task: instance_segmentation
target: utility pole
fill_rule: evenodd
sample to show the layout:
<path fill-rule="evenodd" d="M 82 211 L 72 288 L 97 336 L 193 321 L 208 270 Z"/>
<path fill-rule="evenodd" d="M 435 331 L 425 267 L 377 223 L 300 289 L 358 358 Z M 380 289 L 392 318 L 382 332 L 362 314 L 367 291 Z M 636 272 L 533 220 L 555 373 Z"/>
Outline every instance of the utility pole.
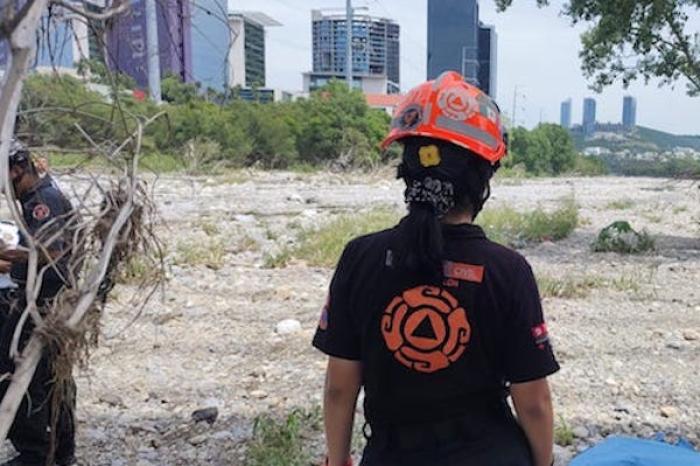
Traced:
<path fill-rule="evenodd" d="M 160 61 L 157 20 L 156 0 L 146 0 L 146 30 L 148 62 L 148 79 L 149 93 L 152 100 L 157 104 L 161 104 L 161 88 Z"/>
<path fill-rule="evenodd" d="M 346 38 L 347 42 L 346 47 L 346 82 L 349 89 L 353 88 L 353 32 L 352 30 L 354 13 L 352 5 L 352 0 L 347 0 L 346 5 Z"/>
<path fill-rule="evenodd" d="M 517 111 L 517 104 L 518 90 L 518 86 L 516 85 L 514 89 L 514 94 L 512 112 L 512 121 L 511 123 L 514 129 L 517 127 L 516 117 Z"/>

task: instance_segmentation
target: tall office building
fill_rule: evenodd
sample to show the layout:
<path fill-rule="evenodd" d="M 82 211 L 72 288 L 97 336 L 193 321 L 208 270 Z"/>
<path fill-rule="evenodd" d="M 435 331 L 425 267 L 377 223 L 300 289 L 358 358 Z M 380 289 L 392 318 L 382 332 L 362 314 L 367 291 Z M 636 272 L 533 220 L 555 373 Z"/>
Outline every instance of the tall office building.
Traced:
<path fill-rule="evenodd" d="M 584 135 L 588 136 L 593 134 L 595 132 L 596 120 L 596 100 L 592 98 L 585 98 L 583 106 L 583 118 L 582 123 Z"/>
<path fill-rule="evenodd" d="M 494 26 L 486 25 L 479 26 L 479 68 L 478 75 L 479 87 L 488 95 L 494 99 L 498 98 L 497 97 L 497 34 Z"/>
<path fill-rule="evenodd" d="M 230 14 L 229 22 L 233 37 L 229 58 L 229 72 L 228 87 L 239 86 L 245 88 L 256 88 L 265 87 L 266 83 L 265 37 L 265 27 L 281 26 L 281 24 L 270 17 L 260 12 L 237 11 Z"/>
<path fill-rule="evenodd" d="M 495 27 L 482 24 L 479 19 L 479 5 L 477 0 L 428 0 L 428 41 L 427 76 L 429 80 L 436 78 L 445 71 L 456 71 L 462 74 L 468 82 L 479 87 L 491 97 L 496 98 L 497 76 L 497 36 Z"/>
<path fill-rule="evenodd" d="M 100 45 L 102 39 L 96 35 L 95 31 L 100 29 L 98 22 L 91 19 L 93 24 L 89 26 L 83 17 L 70 10 L 61 6 L 55 6 L 52 10 L 50 15 L 45 15 L 41 18 L 39 27 L 37 31 L 37 50 L 34 65 L 36 69 L 49 69 L 61 72 L 75 73 L 78 64 L 83 60 L 101 58 L 103 54 Z M 99 0 L 78 1 L 70 0 L 67 2 L 74 8 L 86 10 L 93 13 L 100 13 L 104 7 L 104 3 Z M 0 41 L 0 68 L 4 67 L 9 60 L 9 47 L 5 41 Z"/>
<path fill-rule="evenodd" d="M 623 117 L 622 115 L 623 126 L 627 131 L 636 127 L 637 99 L 631 96 L 625 96 L 623 100 Z"/>
<path fill-rule="evenodd" d="M 561 103 L 560 118 L 560 124 L 563 128 L 570 129 L 572 121 L 572 99 L 568 99 Z"/>
<path fill-rule="evenodd" d="M 148 85 L 148 66 L 145 0 L 131 0 L 131 8 L 109 22 L 107 30 L 107 60 L 110 68 L 133 78 L 139 87 L 145 89 Z M 156 4 L 160 70 L 161 76 L 172 74 L 187 82 L 192 81 L 192 63 L 190 11 L 190 4 L 188 0 L 159 0 Z"/>
<path fill-rule="evenodd" d="M 400 25 L 391 19 L 375 17 L 364 14 L 355 14 L 352 20 L 353 78 L 353 85 L 367 93 L 400 93 Z M 330 13 L 322 10 L 312 10 L 313 49 L 312 54 L 313 67 L 311 72 L 304 74 L 304 87 L 307 92 L 321 87 L 333 79 L 344 80 L 347 60 L 347 19 L 345 14 Z"/>
<path fill-rule="evenodd" d="M 475 85 L 479 85 L 479 6 L 477 0 L 428 0 L 428 46 L 427 71 L 429 80 L 436 78 L 445 71 L 452 70 L 461 73 L 467 81 Z"/>
<path fill-rule="evenodd" d="M 262 12 L 250 11 L 230 11 L 226 0 L 192 0 L 192 21 L 193 77 L 204 88 L 212 88 L 220 91 L 237 87 L 243 89 L 254 88 L 263 88 L 266 84 L 266 52 L 265 27 L 282 25 Z"/>

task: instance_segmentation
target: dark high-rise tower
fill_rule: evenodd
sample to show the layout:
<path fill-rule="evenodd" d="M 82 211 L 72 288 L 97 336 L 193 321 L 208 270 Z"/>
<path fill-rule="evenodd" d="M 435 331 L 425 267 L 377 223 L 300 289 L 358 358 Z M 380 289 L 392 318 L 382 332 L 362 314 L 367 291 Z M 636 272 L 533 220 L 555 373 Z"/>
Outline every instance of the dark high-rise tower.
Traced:
<path fill-rule="evenodd" d="M 572 118 L 572 99 L 568 99 L 561 103 L 560 120 L 560 125 L 567 129 L 571 128 Z"/>
<path fill-rule="evenodd" d="M 596 99 L 591 98 L 584 99 L 583 113 L 583 117 L 582 124 L 584 133 L 586 136 L 591 135 L 595 132 L 596 120 Z"/>
<path fill-rule="evenodd" d="M 466 80 L 477 86 L 479 79 L 479 8 L 477 0 L 428 0 L 428 48 L 427 67 L 428 79 L 435 79 L 444 71 L 452 70 L 463 74 Z"/>
<path fill-rule="evenodd" d="M 623 115 L 622 119 L 624 128 L 628 130 L 636 127 L 637 99 L 631 96 L 625 96 L 623 100 Z"/>

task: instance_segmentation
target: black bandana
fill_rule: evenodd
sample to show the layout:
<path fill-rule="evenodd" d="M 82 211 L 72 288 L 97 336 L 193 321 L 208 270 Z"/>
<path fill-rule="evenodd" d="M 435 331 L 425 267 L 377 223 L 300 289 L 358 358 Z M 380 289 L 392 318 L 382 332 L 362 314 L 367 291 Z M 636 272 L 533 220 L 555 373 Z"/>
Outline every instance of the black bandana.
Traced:
<path fill-rule="evenodd" d="M 405 193 L 405 201 L 407 204 L 416 203 L 427 203 L 433 206 L 438 217 L 443 217 L 451 209 L 455 206 L 455 192 L 452 182 L 426 177 L 422 180 L 407 180 L 407 187 Z"/>

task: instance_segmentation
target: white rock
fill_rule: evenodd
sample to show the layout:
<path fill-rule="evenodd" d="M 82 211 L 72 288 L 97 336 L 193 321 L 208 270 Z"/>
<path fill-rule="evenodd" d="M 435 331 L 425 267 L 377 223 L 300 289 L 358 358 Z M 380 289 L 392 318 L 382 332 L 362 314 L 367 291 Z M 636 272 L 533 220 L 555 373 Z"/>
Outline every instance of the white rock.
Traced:
<path fill-rule="evenodd" d="M 554 466 L 567 466 L 570 462 L 574 455 L 572 451 L 564 447 L 558 445 L 554 445 L 554 452 L 553 450 L 555 461 Z"/>
<path fill-rule="evenodd" d="M 679 413 L 679 409 L 673 406 L 661 406 L 659 410 L 662 417 L 669 418 L 677 416 Z"/>
<path fill-rule="evenodd" d="M 275 330 L 277 334 L 283 335 L 292 334 L 301 331 L 301 324 L 298 320 L 292 319 L 286 319 L 281 321 L 276 325 Z"/>
<path fill-rule="evenodd" d="M 208 438 L 209 437 L 205 434 L 200 434 L 202 435 L 197 435 L 188 439 L 188 443 L 189 443 L 194 446 L 196 446 L 201 444 L 205 442 Z"/>
<path fill-rule="evenodd" d="M 577 438 L 582 439 L 588 438 L 589 434 L 589 433 L 588 429 L 584 426 L 577 426 L 572 429 L 572 431 L 573 435 Z"/>
<path fill-rule="evenodd" d="M 697 332 L 693 330 L 684 330 L 683 333 L 683 338 L 687 341 L 695 341 L 700 340 L 700 334 Z"/>

